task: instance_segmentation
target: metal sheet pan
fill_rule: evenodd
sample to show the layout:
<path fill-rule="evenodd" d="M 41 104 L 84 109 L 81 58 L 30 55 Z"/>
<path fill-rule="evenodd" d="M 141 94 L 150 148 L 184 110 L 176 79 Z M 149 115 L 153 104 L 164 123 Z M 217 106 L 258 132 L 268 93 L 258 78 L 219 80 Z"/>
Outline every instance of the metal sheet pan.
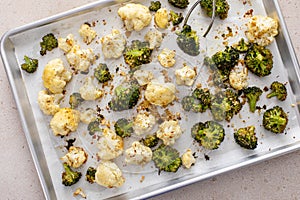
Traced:
<path fill-rule="evenodd" d="M 266 85 L 276 74 L 281 75 L 281 80 L 288 81 L 289 99 L 282 105 L 288 109 L 290 118 L 289 126 L 286 135 L 274 135 L 260 131 L 260 138 L 263 142 L 258 149 L 252 152 L 242 150 L 228 141 L 220 150 L 210 153 L 211 160 L 207 161 L 200 157 L 195 167 L 190 170 L 182 170 L 175 174 L 163 174 L 158 177 L 157 172 L 147 173 L 143 172 L 136 175 L 128 173 L 126 178 L 130 182 L 128 186 L 120 189 L 99 190 L 99 186 L 83 186 L 90 199 L 100 198 L 127 199 L 142 199 L 163 193 L 213 176 L 219 174 L 271 158 L 299 149 L 300 143 L 298 134 L 299 130 L 299 109 L 298 105 L 300 92 L 299 73 L 299 66 L 282 16 L 277 1 L 262 0 L 264 1 L 252 1 L 254 9 L 254 14 L 265 14 L 279 20 L 280 26 L 280 32 L 275 41 L 270 47 L 275 58 L 275 62 L 279 69 L 275 71 L 271 78 L 260 83 Z M 24 52 L 35 53 L 39 50 L 31 44 L 39 41 L 42 35 L 52 31 L 61 36 L 76 32 L 79 26 L 86 21 L 93 21 L 106 18 L 107 8 L 126 1 L 99 1 L 73 10 L 38 21 L 9 31 L 1 39 L 1 54 L 16 102 L 20 115 L 25 134 L 47 199 L 70 199 L 75 188 L 63 188 L 60 181 L 61 169 L 56 143 L 49 130 L 47 119 L 40 112 L 36 102 L 37 92 L 31 89 L 41 89 L 41 80 L 30 77 L 20 70 L 19 66 Z M 212 32 L 206 41 L 201 41 L 211 54 L 223 46 L 214 40 L 215 36 Z M 227 24 L 217 23 L 214 26 L 216 34 L 218 30 L 225 30 L 226 26 L 232 26 L 237 18 L 232 17 Z M 198 30 L 202 30 L 206 22 L 203 18 L 204 25 L 195 22 L 193 28 L 198 26 Z M 246 6 L 241 9 L 231 8 L 241 13 L 234 13 L 235 16 L 242 13 L 248 9 Z M 50 57 L 41 61 L 42 65 L 48 60 L 57 56 L 54 52 Z M 146 178 L 143 183 L 138 182 L 143 174 Z M 109 32 L 110 28 L 106 25 L 105 31 Z M 227 141 L 233 138 L 227 135 Z"/>

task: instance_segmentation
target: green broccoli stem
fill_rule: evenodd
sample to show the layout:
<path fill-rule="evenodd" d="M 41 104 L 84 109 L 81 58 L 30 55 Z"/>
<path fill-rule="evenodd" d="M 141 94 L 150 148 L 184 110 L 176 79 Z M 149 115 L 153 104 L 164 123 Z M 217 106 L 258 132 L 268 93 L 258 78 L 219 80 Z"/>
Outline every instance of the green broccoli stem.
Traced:
<path fill-rule="evenodd" d="M 256 109 L 257 99 L 253 98 L 251 99 L 249 99 L 249 104 L 250 110 L 253 114 L 254 113 Z"/>
<path fill-rule="evenodd" d="M 271 98 L 276 96 L 279 95 L 275 92 L 272 92 L 268 94 L 267 97 L 267 98 Z"/>

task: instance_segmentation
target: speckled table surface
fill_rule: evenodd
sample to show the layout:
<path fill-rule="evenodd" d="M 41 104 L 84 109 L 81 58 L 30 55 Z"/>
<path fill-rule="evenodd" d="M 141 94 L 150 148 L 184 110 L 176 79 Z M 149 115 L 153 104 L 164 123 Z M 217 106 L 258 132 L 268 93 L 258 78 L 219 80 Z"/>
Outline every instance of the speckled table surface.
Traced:
<path fill-rule="evenodd" d="M 232 200 L 237 199 L 264 199 L 268 200 L 277 199 L 285 200 L 296 199 L 300 199 L 299 181 L 300 175 L 300 150 L 277 158 L 220 175 L 161 195 L 153 198 L 153 200 L 166 199 L 228 199 Z M 2 62 L 0 62 L 0 170 L 0 199 L 7 200 L 9 199 L 40 200 L 44 199 L 42 189 L 27 144 L 25 136 L 22 130 L 20 121 L 16 107 L 5 71 Z M 27 0 L 26 1 L 2 0 L 0 4 L 0 35 L 13 28 L 86 4 L 92 2 L 91 0 L 80 0 L 76 1 L 66 0 L 62 1 L 56 0 L 47 1 Z M 279 0 L 283 15 L 287 25 L 298 59 L 300 58 L 300 25 L 298 19 L 300 5 L 300 1 L 294 0 Z"/>

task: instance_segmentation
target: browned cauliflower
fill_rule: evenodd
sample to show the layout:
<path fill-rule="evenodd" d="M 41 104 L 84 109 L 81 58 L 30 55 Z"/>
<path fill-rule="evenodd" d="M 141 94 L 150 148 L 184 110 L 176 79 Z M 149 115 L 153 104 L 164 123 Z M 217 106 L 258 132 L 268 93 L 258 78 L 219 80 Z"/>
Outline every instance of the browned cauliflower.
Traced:
<path fill-rule="evenodd" d="M 101 41 L 102 47 L 102 51 L 104 55 L 105 58 L 117 58 L 121 57 L 126 46 L 126 41 L 125 37 L 121 34 L 119 30 L 113 29 L 111 33 L 107 35 L 102 37 L 100 41 Z"/>
<path fill-rule="evenodd" d="M 64 95 L 62 94 L 48 94 L 50 93 L 46 90 L 41 90 L 38 94 L 38 104 L 40 108 L 43 112 L 44 114 L 49 115 L 53 115 L 60 110 L 60 105 L 59 104 Z"/>
<path fill-rule="evenodd" d="M 85 23 L 86 24 L 82 24 L 79 30 L 79 33 L 82 38 L 84 42 L 84 43 L 89 44 L 94 40 L 97 35 L 96 31 L 92 29 L 90 25 Z"/>
<path fill-rule="evenodd" d="M 110 161 L 102 161 L 99 165 L 96 170 L 95 177 L 95 182 L 100 185 L 108 188 L 119 187 L 123 185 L 125 181 L 125 179 L 122 174 L 122 172 L 116 164 Z"/>
<path fill-rule="evenodd" d="M 67 53 L 68 52 L 69 52 L 76 43 L 75 38 L 74 40 L 74 35 L 72 34 L 68 34 L 66 38 L 58 38 L 58 47 L 63 50 L 63 51 Z"/>
<path fill-rule="evenodd" d="M 79 168 L 81 166 L 87 161 L 88 155 L 83 148 L 79 147 L 71 146 L 69 149 L 67 154 L 62 157 L 61 156 L 61 160 L 65 163 L 66 163 L 71 167 L 75 168 Z"/>

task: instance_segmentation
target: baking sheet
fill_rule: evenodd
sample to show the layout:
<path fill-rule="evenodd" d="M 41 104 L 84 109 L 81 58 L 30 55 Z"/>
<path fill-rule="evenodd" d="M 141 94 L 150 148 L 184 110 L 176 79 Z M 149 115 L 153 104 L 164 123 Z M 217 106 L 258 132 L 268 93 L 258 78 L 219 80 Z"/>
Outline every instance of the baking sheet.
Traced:
<path fill-rule="evenodd" d="M 224 48 L 224 39 L 215 40 L 217 36 L 227 31 L 227 27 L 231 27 L 238 36 L 242 36 L 245 22 L 243 16 L 246 11 L 252 8 L 255 14 L 269 15 L 280 20 L 280 34 L 270 48 L 274 56 L 274 68 L 271 76 L 262 79 L 254 76 L 250 77 L 249 85 L 268 86 L 275 79 L 284 82 L 288 82 L 288 99 L 284 102 L 279 102 L 272 99 L 267 101 L 263 96 L 260 103 L 268 102 L 268 109 L 276 104 L 282 106 L 289 114 L 289 122 L 286 134 L 277 135 L 267 132 L 261 127 L 257 127 L 259 142 L 258 148 L 253 151 L 244 150 L 234 143 L 232 135 L 233 128 L 239 125 L 261 124 L 262 115 L 249 114 L 246 104 L 241 113 L 240 118 L 236 116 L 231 122 L 233 127 L 226 127 L 226 137 L 219 149 L 209 152 L 203 150 L 191 140 L 188 129 L 191 125 L 199 121 L 206 121 L 210 113 L 200 114 L 188 113 L 180 122 L 181 126 L 186 130 L 185 134 L 176 142 L 175 147 L 182 153 L 188 148 L 192 148 L 198 155 L 197 163 L 189 170 L 182 168 L 176 173 L 164 173 L 158 174 L 152 163 L 142 168 L 129 166 L 122 167 L 126 182 L 123 187 L 116 189 L 106 189 L 95 184 L 90 185 L 82 178 L 78 184 L 68 188 L 62 186 L 61 181 L 62 166 L 59 159 L 65 152 L 63 147 L 65 144 L 60 137 L 54 137 L 49 127 L 49 117 L 45 117 L 40 111 L 37 102 L 37 93 L 43 89 L 41 77 L 42 67 L 33 75 L 27 74 L 20 70 L 19 66 L 25 54 L 34 57 L 39 57 L 39 41 L 43 35 L 52 32 L 58 37 L 64 37 L 70 33 L 74 34 L 76 39 L 80 42 L 78 31 L 80 25 L 86 22 L 97 22 L 95 29 L 100 37 L 109 33 L 113 27 L 124 32 L 123 25 L 116 13 L 117 8 L 121 5 L 112 6 L 113 2 L 103 1 L 68 12 L 9 32 L 3 37 L 1 45 L 1 53 L 16 99 L 25 131 L 42 183 L 46 196 L 50 199 L 71 199 L 74 191 L 80 185 L 88 195 L 88 199 L 105 198 L 113 197 L 118 198 L 143 198 L 158 194 L 230 170 L 297 149 L 299 145 L 299 137 L 297 133 L 299 129 L 299 111 L 297 106 L 299 90 L 299 81 L 298 65 L 276 1 L 272 3 L 268 1 L 252 1 L 252 7 L 239 1 L 229 1 L 231 7 L 229 17 L 226 22 L 217 20 L 212 31 L 206 39 L 201 39 L 201 54 L 197 57 L 189 57 L 181 53 L 174 41 L 174 33 L 168 31 L 161 48 L 153 54 L 157 54 L 164 46 L 177 51 L 177 63 L 175 69 L 185 62 L 193 65 L 202 66 L 202 58 Z M 198 10 L 194 12 L 190 23 L 200 36 L 210 20 Z M 75 145 L 85 146 L 92 156 L 96 152 L 89 144 L 84 131 L 86 127 L 82 124 L 76 132 L 66 138 L 78 138 Z M 61 57 L 67 63 L 60 50 L 56 49 L 39 60 L 39 65 L 43 66 L 53 58 Z M 76 83 L 80 83 L 86 75 L 77 75 L 68 86 L 67 91 L 78 89 Z M 206 68 L 202 67 L 200 71 L 198 82 L 207 86 Z M 97 159 L 90 159 L 81 169 L 84 174 L 88 166 L 97 164 Z M 103 54 L 97 63 L 104 61 L 113 66 L 119 65 L 121 61 L 109 60 L 103 60 Z M 129 39 L 141 38 L 149 29 L 136 33 L 132 33 Z M 179 88 L 180 92 L 178 98 L 182 97 L 190 91 L 183 87 Z M 130 117 L 131 113 L 127 111 L 113 115 L 117 118 L 126 115 Z M 157 67 L 157 60 L 150 64 L 143 67 L 143 69 Z M 229 37 L 228 44 L 236 42 L 240 37 Z M 93 49 L 100 52 L 100 45 L 94 44 Z M 204 154 L 209 155 L 210 161 L 205 160 Z M 82 48 L 90 47 L 81 42 L 80 44 Z M 119 159 L 117 163 L 122 166 L 123 160 Z M 169 109 L 177 110 L 176 104 Z M 198 120 L 189 122 L 189 118 Z M 108 20 L 106 16 L 112 16 Z M 64 104 L 67 105 L 67 97 Z M 140 181 L 143 175 L 144 181 Z"/>

